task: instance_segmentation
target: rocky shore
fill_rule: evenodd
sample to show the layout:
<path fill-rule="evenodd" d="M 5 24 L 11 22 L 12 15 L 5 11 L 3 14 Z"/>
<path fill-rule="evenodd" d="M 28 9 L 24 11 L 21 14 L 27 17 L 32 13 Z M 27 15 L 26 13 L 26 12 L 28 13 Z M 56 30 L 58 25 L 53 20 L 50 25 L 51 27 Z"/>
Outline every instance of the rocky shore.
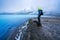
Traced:
<path fill-rule="evenodd" d="M 22 29 L 24 30 L 22 33 L 21 39 L 19 40 L 60 40 L 60 19 L 54 18 L 41 18 L 41 22 L 42 26 L 38 27 L 36 23 L 33 21 L 37 21 L 37 19 L 35 17 L 34 19 L 30 19 L 28 22 L 26 30 Z"/>
<path fill-rule="evenodd" d="M 37 22 L 37 18 L 32 18 L 30 19 L 25 23 L 25 25 L 22 26 L 22 27 L 16 28 L 15 32 L 13 32 L 13 34 L 10 36 L 9 40 L 60 40 L 60 18 L 41 18 L 41 24 L 43 25 L 38 27 L 38 28 L 37 23 L 36 23 Z M 36 21 L 36 22 L 35 22 Z"/>

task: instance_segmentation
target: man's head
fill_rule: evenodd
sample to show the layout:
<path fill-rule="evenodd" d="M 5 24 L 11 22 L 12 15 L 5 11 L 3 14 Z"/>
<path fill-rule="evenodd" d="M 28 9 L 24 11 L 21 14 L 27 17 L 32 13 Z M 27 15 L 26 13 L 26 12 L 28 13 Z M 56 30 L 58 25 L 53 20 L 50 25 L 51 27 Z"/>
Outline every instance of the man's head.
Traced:
<path fill-rule="evenodd" d="M 38 10 L 42 10 L 42 8 L 40 7 L 38 7 Z"/>

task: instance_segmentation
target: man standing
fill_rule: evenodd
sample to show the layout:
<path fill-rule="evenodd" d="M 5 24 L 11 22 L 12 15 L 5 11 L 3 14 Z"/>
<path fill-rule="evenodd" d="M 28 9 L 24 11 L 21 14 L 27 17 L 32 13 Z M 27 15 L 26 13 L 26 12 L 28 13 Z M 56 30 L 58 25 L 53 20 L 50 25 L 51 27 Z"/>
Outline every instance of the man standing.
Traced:
<path fill-rule="evenodd" d="M 41 26 L 40 18 L 42 14 L 43 16 L 43 12 L 41 8 L 38 8 L 38 26 Z"/>

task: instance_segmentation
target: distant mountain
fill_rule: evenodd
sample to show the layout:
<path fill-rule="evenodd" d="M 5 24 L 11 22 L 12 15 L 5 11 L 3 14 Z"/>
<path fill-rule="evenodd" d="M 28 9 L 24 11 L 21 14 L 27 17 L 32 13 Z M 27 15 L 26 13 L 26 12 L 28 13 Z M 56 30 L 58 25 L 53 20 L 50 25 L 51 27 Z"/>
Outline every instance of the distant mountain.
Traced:
<path fill-rule="evenodd" d="M 6 12 L 2 13 L 0 13 L 0 15 L 28 15 L 26 14 L 33 15 L 38 15 L 38 12 L 36 11 L 19 11 L 21 12 L 10 13 Z M 43 12 L 43 16 L 56 16 L 60 17 L 60 13 L 58 12 Z"/>
<path fill-rule="evenodd" d="M 27 11 L 29 10 L 26 11 L 25 9 L 24 11 L 14 12 L 9 13 L 11 12 L 4 12 L 0 13 L 0 15 L 16 15 L 25 14 L 23 15 L 33 13 L 33 11 Z"/>
<path fill-rule="evenodd" d="M 0 13 L 0 15 L 15 15 L 26 14 L 32 13 L 34 11 L 29 11 L 31 12 L 21 12 L 11 13 L 3 12 L 5 13 Z"/>

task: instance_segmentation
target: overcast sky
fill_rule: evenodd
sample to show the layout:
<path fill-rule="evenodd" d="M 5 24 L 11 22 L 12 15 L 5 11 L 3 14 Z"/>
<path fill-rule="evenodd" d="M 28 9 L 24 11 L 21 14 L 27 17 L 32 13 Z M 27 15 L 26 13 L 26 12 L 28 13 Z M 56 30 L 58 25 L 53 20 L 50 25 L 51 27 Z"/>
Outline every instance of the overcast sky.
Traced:
<path fill-rule="evenodd" d="M 60 12 L 59 9 L 60 11 L 60 1 L 58 0 L 0 0 L 0 12 L 15 12 L 25 9 L 29 9 L 27 8 L 35 9 L 39 7 L 37 6 L 43 7 L 41 8 L 45 11 L 56 11 Z"/>

